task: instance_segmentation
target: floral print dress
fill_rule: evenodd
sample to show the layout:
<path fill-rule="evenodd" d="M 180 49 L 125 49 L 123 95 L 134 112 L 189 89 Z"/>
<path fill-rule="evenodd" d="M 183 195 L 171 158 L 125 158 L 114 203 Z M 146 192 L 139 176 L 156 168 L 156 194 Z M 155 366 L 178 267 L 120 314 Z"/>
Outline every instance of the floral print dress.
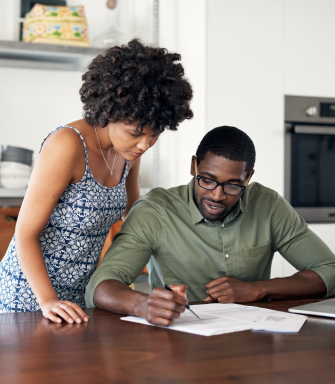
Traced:
<path fill-rule="evenodd" d="M 85 149 L 86 169 L 83 178 L 77 183 L 69 185 L 60 198 L 44 230 L 40 240 L 40 244 L 49 276 L 56 293 L 60 300 L 68 300 L 85 308 L 85 288 L 97 266 L 106 237 L 112 225 L 121 218 L 126 209 L 127 203 L 127 196 L 125 186 L 126 178 L 129 172 L 129 161 L 126 162 L 125 170 L 121 181 L 117 186 L 110 188 L 100 185 L 94 178 L 88 166 L 88 155 L 85 141 L 78 130 L 70 126 L 61 126 L 47 136 L 61 128 L 65 127 L 75 130 L 81 138 Z M 22 271 L 18 262 L 14 235 L 5 255 L 0 264 L 0 313 L 13 312 L 38 311 L 40 307 Z"/>

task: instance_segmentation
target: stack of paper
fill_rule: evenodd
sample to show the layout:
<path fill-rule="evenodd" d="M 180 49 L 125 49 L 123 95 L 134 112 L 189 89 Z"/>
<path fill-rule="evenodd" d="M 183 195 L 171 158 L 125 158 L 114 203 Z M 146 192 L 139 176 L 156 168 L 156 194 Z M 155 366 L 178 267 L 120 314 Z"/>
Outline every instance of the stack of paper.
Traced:
<path fill-rule="evenodd" d="M 307 316 L 298 315 L 256 307 L 236 304 L 225 304 L 216 303 L 204 305 L 193 305 L 192 309 L 203 321 L 198 320 L 193 314 L 186 310 L 171 326 L 165 328 L 206 336 L 216 335 L 221 334 L 247 330 L 259 330 L 277 332 L 298 332 L 306 320 Z M 142 318 L 130 316 L 120 318 L 122 320 L 129 321 L 143 324 L 152 325 Z"/>

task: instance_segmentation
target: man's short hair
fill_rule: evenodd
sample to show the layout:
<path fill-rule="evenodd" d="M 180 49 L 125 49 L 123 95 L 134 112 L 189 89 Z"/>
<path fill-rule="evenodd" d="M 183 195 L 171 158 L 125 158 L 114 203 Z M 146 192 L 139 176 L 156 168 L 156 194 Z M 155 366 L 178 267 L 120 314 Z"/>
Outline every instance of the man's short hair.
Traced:
<path fill-rule="evenodd" d="M 222 126 L 213 129 L 204 136 L 199 145 L 196 153 L 198 166 L 204 158 L 207 152 L 210 152 L 215 155 L 231 160 L 246 163 L 246 171 L 248 175 L 253 170 L 256 156 L 255 148 L 253 142 L 248 135 L 236 127 L 226 126 Z"/>

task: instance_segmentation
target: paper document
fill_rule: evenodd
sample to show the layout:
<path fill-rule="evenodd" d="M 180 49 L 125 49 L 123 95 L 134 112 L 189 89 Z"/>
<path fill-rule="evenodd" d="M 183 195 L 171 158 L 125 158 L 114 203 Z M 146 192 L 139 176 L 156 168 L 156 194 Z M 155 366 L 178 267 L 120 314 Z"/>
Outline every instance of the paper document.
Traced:
<path fill-rule="evenodd" d="M 174 321 L 172 325 L 164 328 L 186 332 L 205 336 L 209 336 L 247 330 L 262 330 L 278 332 L 298 332 L 307 318 L 306 316 L 296 315 L 257 307 L 234 304 L 226 304 L 215 303 L 203 305 L 191 305 L 192 309 L 201 317 L 202 321 L 199 320 L 193 315 L 187 311 L 181 314 L 180 318 Z M 144 324 L 154 326 L 141 317 L 130 316 L 120 318 L 122 320 Z"/>
<path fill-rule="evenodd" d="M 293 317 L 288 313 L 273 311 L 274 313 L 269 314 L 265 316 L 260 317 L 254 325 L 253 330 L 262 330 L 276 332 L 299 332 L 299 331 L 306 320 L 308 316 L 296 315 Z"/>

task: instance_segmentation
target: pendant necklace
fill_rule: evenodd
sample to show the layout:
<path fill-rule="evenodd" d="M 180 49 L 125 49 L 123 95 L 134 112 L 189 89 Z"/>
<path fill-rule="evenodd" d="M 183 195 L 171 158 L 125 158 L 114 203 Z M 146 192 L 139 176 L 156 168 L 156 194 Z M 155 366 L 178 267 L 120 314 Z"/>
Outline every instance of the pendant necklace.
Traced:
<path fill-rule="evenodd" d="M 97 139 L 101 153 L 104 160 L 107 166 L 110 171 L 110 172 L 111 177 L 113 174 L 113 170 L 114 166 L 117 153 L 116 149 L 115 151 L 116 151 L 113 163 L 112 168 L 110 168 L 103 154 L 103 153 L 100 143 L 97 132 L 95 125 L 94 123 L 94 127 Z"/>

